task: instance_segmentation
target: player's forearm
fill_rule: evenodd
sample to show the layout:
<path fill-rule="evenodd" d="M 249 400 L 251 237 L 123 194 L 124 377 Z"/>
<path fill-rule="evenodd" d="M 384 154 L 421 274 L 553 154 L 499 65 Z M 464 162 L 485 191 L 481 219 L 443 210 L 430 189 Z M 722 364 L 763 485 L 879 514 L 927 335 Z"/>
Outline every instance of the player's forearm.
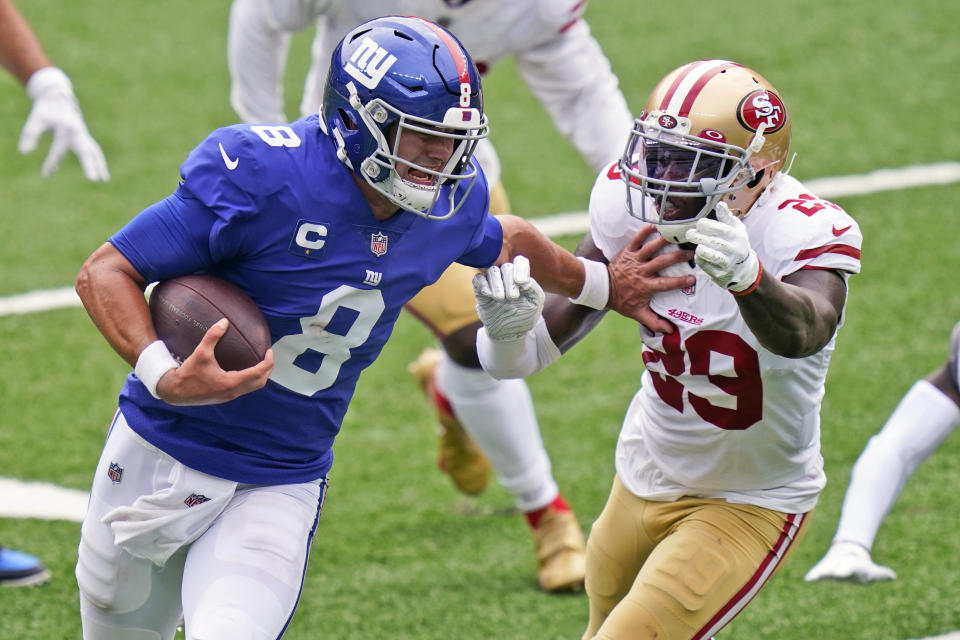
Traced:
<path fill-rule="evenodd" d="M 814 276 L 822 282 L 826 277 L 836 282 L 820 285 L 818 290 L 779 281 L 767 272 L 763 272 L 755 292 L 737 298 L 741 314 L 755 336 L 766 349 L 778 355 L 789 358 L 799 358 L 811 355 L 819 351 L 828 343 L 837 327 L 839 314 L 828 299 L 844 295 L 844 291 L 837 291 L 835 285 L 845 288 L 840 278 L 829 272 L 822 272 Z M 836 303 L 842 308 L 842 298 Z"/>
<path fill-rule="evenodd" d="M 102 246 L 84 263 L 77 277 L 75 287 L 83 305 L 94 324 L 117 353 L 133 367 L 136 363 L 140 352 L 148 345 L 157 339 L 143 293 L 145 282 L 138 280 L 132 267 L 126 268 L 123 264 L 129 265 L 125 259 L 118 260 L 119 252 L 108 243 Z"/>
<path fill-rule="evenodd" d="M 52 65 L 35 35 L 24 19 L 9 0 L 0 0 L 0 65 L 9 71 L 21 84 L 25 85 L 33 73 L 42 68 Z"/>
<path fill-rule="evenodd" d="M 585 284 L 585 270 L 583 264 L 571 253 L 552 241 L 529 222 L 516 216 L 508 215 L 497 216 L 503 229 L 503 248 L 498 264 L 509 261 L 519 255 L 523 255 L 529 259 L 532 277 L 547 291 L 573 298 L 579 296 Z"/>

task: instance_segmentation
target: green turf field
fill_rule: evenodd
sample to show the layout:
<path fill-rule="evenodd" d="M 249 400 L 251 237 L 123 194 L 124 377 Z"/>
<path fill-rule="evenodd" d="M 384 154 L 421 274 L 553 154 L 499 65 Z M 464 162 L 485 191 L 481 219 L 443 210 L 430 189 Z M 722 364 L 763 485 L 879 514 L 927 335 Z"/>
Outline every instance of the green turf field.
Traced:
<path fill-rule="evenodd" d="M 869 587 L 803 582 L 802 575 L 821 555 L 831 539 L 852 462 L 912 382 L 942 362 L 949 330 L 960 316 L 956 279 L 960 248 L 953 233 L 960 205 L 960 184 L 837 199 L 859 222 L 864 233 L 863 272 L 852 280 L 847 319 L 838 339 L 823 410 L 823 447 L 829 481 L 808 533 L 789 563 L 718 639 L 902 640 L 960 630 L 960 538 L 957 533 L 960 436 L 954 435 L 914 475 L 879 533 L 874 559 L 897 570 L 898 580 Z M 531 540 L 507 493 L 496 485 L 475 500 L 459 496 L 434 466 L 434 435 L 429 412 L 404 368 L 431 339 L 426 329 L 404 315 L 383 355 L 362 379 L 336 448 L 337 460 L 301 603 L 286 638 L 534 639 L 579 638 L 587 618 L 585 596 L 548 596 L 536 591 Z M 592 0 L 587 15 L 637 113 L 653 83 L 676 66 L 701 57 L 727 57 L 757 69 L 778 87 L 793 116 L 796 177 L 804 179 L 960 159 L 960 5 L 950 0 L 818 2 L 811 0 L 772 4 Z M 182 158 L 212 129 L 236 120 L 228 102 L 225 38 L 229 2 L 136 2 L 19 0 L 52 57 L 73 79 L 90 129 L 105 150 L 113 179 L 106 185 L 89 184 L 72 156 L 49 181 L 38 175 L 45 150 L 21 157 L 15 147 L 30 102 L 9 75 L 0 78 L 0 296 L 70 285 L 82 260 L 133 214 L 173 190 Z M 0 318 L 0 475 L 87 489 L 127 366 L 108 347 L 79 308 Z M 586 531 L 602 507 L 613 475 L 613 450 L 621 418 L 641 372 L 639 345 L 631 322 L 609 316 L 590 337 L 551 368 L 530 380 L 555 475 Z M 509 194 L 518 214 L 533 216 L 584 209 L 593 176 L 553 127 L 506 61 L 493 69 L 486 82 L 487 104 Z M 76 584 L 73 575 L 80 526 L 74 522 L 0 519 L 0 543 L 40 555 L 54 575 L 44 588 L 0 590 L 0 640 L 80 639 Z M 309 37 L 295 39 L 287 92 L 288 114 L 298 105 Z"/>

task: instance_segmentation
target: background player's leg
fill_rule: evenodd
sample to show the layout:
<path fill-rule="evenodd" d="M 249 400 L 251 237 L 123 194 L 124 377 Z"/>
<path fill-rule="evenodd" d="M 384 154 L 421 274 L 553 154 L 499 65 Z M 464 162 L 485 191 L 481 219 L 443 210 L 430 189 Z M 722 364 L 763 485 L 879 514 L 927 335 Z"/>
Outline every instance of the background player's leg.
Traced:
<path fill-rule="evenodd" d="M 434 404 L 442 429 L 440 465 L 460 487 L 468 483 L 475 489 L 480 483 L 478 478 L 487 471 L 486 458 L 490 459 L 501 483 L 514 497 L 517 507 L 524 512 L 530 526 L 538 559 L 538 578 L 543 589 L 555 591 L 580 588 L 583 580 L 584 544 L 580 527 L 566 502 L 559 493 L 551 471 L 550 461 L 542 441 L 531 396 L 523 380 L 495 380 L 480 368 L 475 349 L 476 330 L 480 327 L 476 314 L 471 282 L 476 270 L 454 265 L 437 282 L 423 291 L 406 307 L 441 338 L 444 351 L 429 355 L 430 367 L 425 367 L 428 357 L 422 357 L 411 368 Z M 464 437 L 451 438 L 448 434 L 462 432 Z M 481 448 L 487 457 L 478 458 Z"/>

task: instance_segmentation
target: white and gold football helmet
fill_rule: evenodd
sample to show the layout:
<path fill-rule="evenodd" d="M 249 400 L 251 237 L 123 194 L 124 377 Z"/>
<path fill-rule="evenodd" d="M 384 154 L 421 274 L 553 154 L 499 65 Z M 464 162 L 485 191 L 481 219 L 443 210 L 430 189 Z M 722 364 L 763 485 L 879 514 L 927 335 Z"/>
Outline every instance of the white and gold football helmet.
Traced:
<path fill-rule="evenodd" d="M 624 153 L 619 162 L 621 175 L 627 187 L 627 206 L 632 215 L 656 225 L 660 234 L 673 243 L 685 243 L 685 233 L 701 218 L 711 214 L 719 201 L 724 201 L 735 215 L 743 217 L 776 174 L 784 168 L 791 136 L 791 123 L 785 105 L 771 84 L 753 70 L 727 60 L 706 60 L 687 64 L 671 72 L 654 88 L 640 117 L 636 120 Z"/>

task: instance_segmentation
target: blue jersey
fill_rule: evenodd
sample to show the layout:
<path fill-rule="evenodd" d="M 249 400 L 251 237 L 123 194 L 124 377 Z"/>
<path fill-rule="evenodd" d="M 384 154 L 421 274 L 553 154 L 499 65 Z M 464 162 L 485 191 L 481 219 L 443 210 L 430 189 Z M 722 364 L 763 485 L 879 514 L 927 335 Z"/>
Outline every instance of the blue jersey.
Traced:
<path fill-rule="evenodd" d="M 174 194 L 144 210 L 109 240 L 149 282 L 191 273 L 210 273 L 237 284 L 259 305 L 270 327 L 276 365 L 266 387 L 223 404 L 195 407 L 176 407 L 153 398 L 133 373 L 128 376 L 120 396 L 120 407 L 131 427 L 148 441 L 191 468 L 244 483 L 274 484 L 310 481 L 326 474 L 332 463 L 332 445 L 362 370 L 376 360 L 404 304 L 455 262 L 482 268 L 495 262 L 502 245 L 502 228 L 488 212 L 487 186 L 481 177 L 473 186 L 463 207 L 448 220 L 429 220 L 404 210 L 381 222 L 375 218 L 349 169 L 337 158 L 335 146 L 313 116 L 288 125 L 238 125 L 217 130 L 189 154 L 181 169 L 181 182 Z M 443 196 L 438 206 L 449 206 Z"/>

